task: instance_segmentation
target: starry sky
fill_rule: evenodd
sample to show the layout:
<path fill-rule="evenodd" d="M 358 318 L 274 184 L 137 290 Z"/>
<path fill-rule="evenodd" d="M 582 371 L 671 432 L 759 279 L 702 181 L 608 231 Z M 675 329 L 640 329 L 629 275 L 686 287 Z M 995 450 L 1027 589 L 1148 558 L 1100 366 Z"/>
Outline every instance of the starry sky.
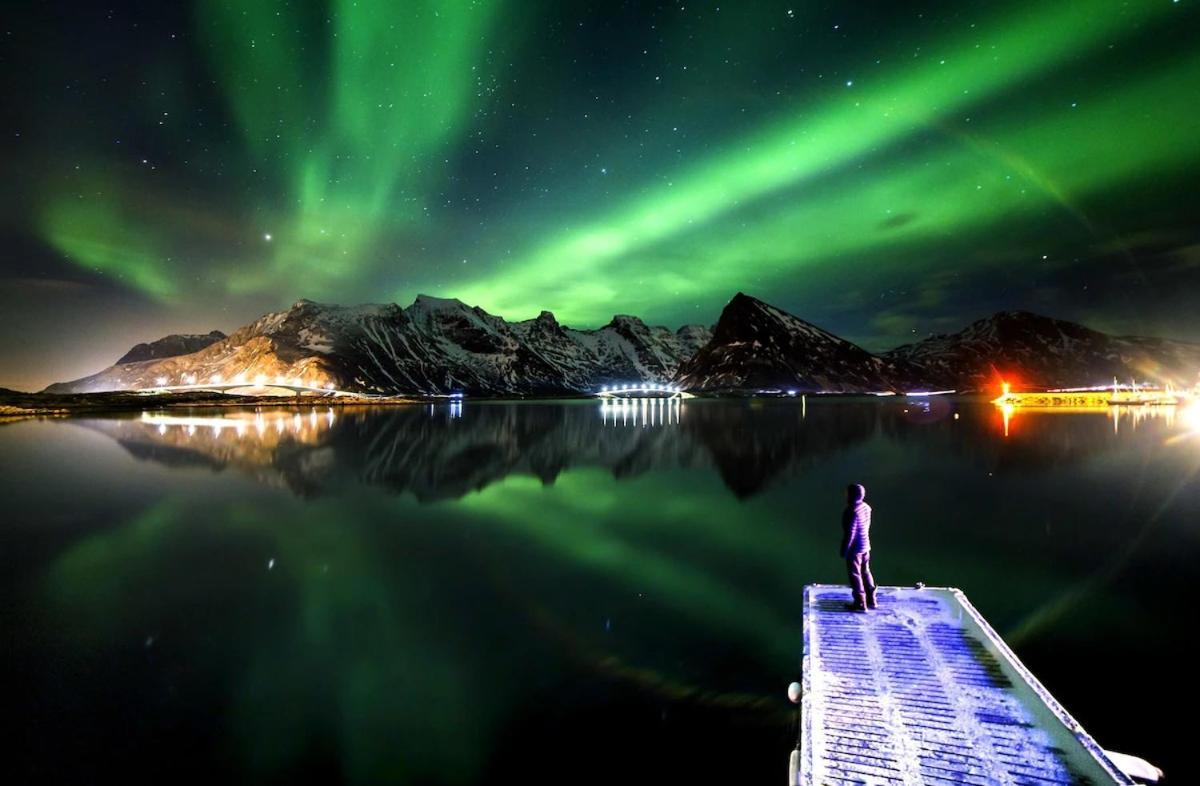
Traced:
<path fill-rule="evenodd" d="M 419 293 L 458 298 L 513 320 L 550 310 L 572 327 L 597 327 L 623 312 L 660 324 L 712 323 L 735 291 L 747 291 L 876 351 L 961 326 L 999 309 L 1025 308 L 1111 331 L 1200 340 L 1200 3 L 1193 0 L 742 2 L 567 2 L 563 0 L 199 0 L 195 2 L 18 2 L 7 4 L 0 32 L 0 162 L 0 386 L 33 389 L 108 366 L 132 344 L 174 332 L 228 331 L 303 297 L 324 302 L 409 302 Z"/>

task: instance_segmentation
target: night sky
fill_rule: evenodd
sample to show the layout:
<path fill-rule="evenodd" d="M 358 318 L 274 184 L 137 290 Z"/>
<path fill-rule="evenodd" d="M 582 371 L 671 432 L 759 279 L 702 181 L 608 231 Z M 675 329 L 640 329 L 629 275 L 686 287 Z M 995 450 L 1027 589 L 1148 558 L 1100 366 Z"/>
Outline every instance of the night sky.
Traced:
<path fill-rule="evenodd" d="M 418 292 L 456 298 L 514 320 L 550 309 L 567 325 L 593 328 L 624 312 L 661 324 L 713 323 L 731 295 L 742 289 L 875 350 L 960 327 L 997 309 L 1024 308 L 1114 331 L 1200 340 L 1200 6 L 1193 0 L 978 2 L 764 2 L 690 3 L 387 0 L 155 2 L 8 2 L 3 13 L 0 214 L 0 386 L 31 389 L 108 366 L 132 344 L 173 332 L 227 331 L 302 297 L 325 302 L 410 302 Z"/>

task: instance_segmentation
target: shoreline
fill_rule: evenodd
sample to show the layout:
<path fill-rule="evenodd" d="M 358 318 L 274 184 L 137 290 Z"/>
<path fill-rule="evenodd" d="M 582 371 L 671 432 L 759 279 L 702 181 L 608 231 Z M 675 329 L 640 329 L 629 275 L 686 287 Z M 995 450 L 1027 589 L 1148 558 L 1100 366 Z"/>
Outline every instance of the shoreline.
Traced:
<path fill-rule="evenodd" d="M 5 391 L 0 394 L 0 423 L 33 418 L 62 418 L 88 414 L 116 414 L 192 408 L 278 408 L 319 405 L 337 408 L 417 405 L 442 400 L 430 397 L 392 397 L 364 398 L 303 395 L 286 397 L 234 395 L 217 392 L 142 394 L 131 392 L 64 394 L 23 393 Z"/>
<path fill-rule="evenodd" d="M 473 403 L 514 403 L 546 401 L 592 400 L 589 394 L 568 394 L 513 396 L 473 396 L 468 399 L 437 396 L 382 396 L 376 397 L 301 395 L 294 396 L 242 395 L 211 391 L 150 394 L 128 391 L 64 394 L 29 393 L 0 389 L 0 423 L 33 418 L 62 418 L 90 414 L 119 414 L 174 409 L 211 408 L 281 408 L 316 405 L 341 408 L 391 407 L 469 401 Z M 694 395 L 694 400 L 793 400 L 799 402 L 802 397 L 748 392 L 713 391 Z M 904 395 L 882 397 L 863 393 L 805 393 L 809 400 L 863 400 L 879 402 L 908 400 Z M 978 399 L 979 393 L 964 392 L 944 397 L 960 401 Z"/>

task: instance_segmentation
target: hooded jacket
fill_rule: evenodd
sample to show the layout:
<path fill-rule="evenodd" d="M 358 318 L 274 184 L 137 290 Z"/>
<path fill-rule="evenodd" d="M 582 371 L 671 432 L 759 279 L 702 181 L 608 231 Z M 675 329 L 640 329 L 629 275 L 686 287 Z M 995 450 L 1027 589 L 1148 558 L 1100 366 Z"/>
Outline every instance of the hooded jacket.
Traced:
<path fill-rule="evenodd" d="M 852 501 L 847 504 L 842 517 L 843 537 L 841 547 L 841 556 L 846 557 L 871 551 L 869 535 L 871 523 L 871 508 L 865 501 L 865 488 L 861 485 L 855 484 L 850 487 Z"/>

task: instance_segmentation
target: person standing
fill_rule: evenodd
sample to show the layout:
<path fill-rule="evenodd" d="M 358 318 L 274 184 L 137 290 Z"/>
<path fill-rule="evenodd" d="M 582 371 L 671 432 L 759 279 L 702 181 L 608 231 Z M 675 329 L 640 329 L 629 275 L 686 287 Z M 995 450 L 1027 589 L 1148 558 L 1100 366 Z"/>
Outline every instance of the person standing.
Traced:
<path fill-rule="evenodd" d="M 876 586 L 870 570 L 871 544 L 869 536 L 871 523 L 872 509 L 865 501 L 866 491 L 862 484 L 850 484 L 847 488 L 847 504 L 842 517 L 843 538 L 841 543 L 840 554 L 846 561 L 848 577 L 853 596 L 852 610 L 863 611 L 876 608 Z"/>

